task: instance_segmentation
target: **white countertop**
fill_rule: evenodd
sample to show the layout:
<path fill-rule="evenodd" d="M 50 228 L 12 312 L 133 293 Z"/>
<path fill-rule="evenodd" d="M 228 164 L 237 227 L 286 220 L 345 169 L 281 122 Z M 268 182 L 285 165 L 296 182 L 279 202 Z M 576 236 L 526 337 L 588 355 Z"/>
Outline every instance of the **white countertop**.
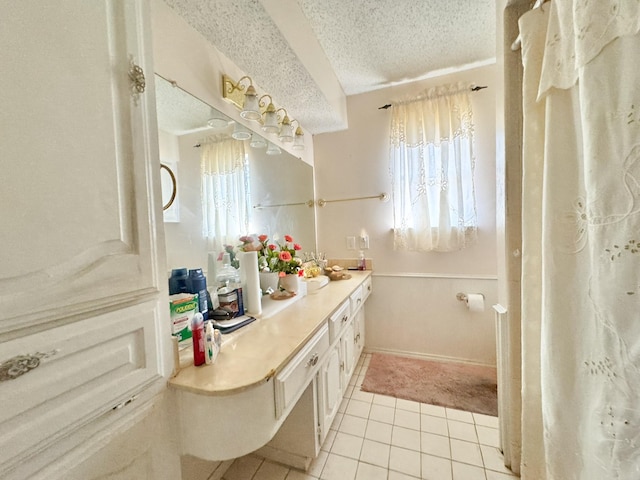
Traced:
<path fill-rule="evenodd" d="M 279 312 L 271 313 L 267 307 L 261 316 L 256 316 L 257 320 L 235 332 L 223 336 L 223 345 L 215 363 L 211 365 L 193 366 L 191 348 L 185 349 L 180 371 L 168 381 L 170 387 L 189 391 L 203 395 L 228 395 L 241 391 L 269 380 L 279 372 L 306 343 L 328 318 L 355 290 L 363 281 L 371 275 L 371 271 L 350 271 L 352 278 L 346 280 L 330 281 L 328 285 L 313 293 L 300 298 L 276 302 L 291 302 L 283 308 L 272 306 Z"/>

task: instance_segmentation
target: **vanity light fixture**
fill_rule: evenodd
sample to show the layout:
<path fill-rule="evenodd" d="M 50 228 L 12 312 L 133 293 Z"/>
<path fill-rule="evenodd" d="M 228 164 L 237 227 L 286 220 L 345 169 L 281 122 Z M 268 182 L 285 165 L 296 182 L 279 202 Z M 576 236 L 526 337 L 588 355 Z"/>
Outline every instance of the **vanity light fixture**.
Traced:
<path fill-rule="evenodd" d="M 254 133 L 253 133 L 251 137 L 250 146 L 253 148 L 263 148 L 267 146 L 267 143 L 265 139 L 258 135 Z"/>
<path fill-rule="evenodd" d="M 225 128 L 229 125 L 229 121 L 226 119 L 218 117 L 211 117 L 207 122 L 207 126 L 216 129 L 220 129 Z"/>
<path fill-rule="evenodd" d="M 276 145 L 270 142 L 266 152 L 267 155 L 277 155 L 281 154 L 281 149 Z"/>
<path fill-rule="evenodd" d="M 232 138 L 236 139 L 237 140 L 246 140 L 251 138 L 252 136 L 251 132 L 246 128 L 242 125 L 238 123 L 236 123 L 233 133 L 231 134 Z"/>
<path fill-rule="evenodd" d="M 250 77 L 246 76 L 241 77 L 236 83 L 229 77 L 223 74 L 223 98 L 227 98 L 237 105 L 241 107 L 241 117 L 248 120 L 257 121 L 261 120 L 261 114 L 256 90 Z M 241 83 L 245 79 L 249 81 L 249 85 L 246 86 Z M 240 94 L 244 91 L 244 95 Z"/>
<path fill-rule="evenodd" d="M 262 129 L 267 133 L 277 133 L 280 128 L 278 124 L 278 117 L 276 109 L 272 101 L 267 107 L 264 113 L 264 119 Z"/>
<path fill-rule="evenodd" d="M 298 121 L 295 119 L 291 121 L 291 123 L 296 122 L 298 125 L 295 131 L 293 143 L 292 149 L 301 150 L 305 148 L 304 141 L 304 134 L 300 126 Z"/>
<path fill-rule="evenodd" d="M 278 136 L 279 140 L 285 143 L 292 142 L 293 140 L 293 127 L 286 111 L 284 108 L 282 108 L 277 110 L 283 110 L 285 114 L 282 121 L 280 131 Z"/>

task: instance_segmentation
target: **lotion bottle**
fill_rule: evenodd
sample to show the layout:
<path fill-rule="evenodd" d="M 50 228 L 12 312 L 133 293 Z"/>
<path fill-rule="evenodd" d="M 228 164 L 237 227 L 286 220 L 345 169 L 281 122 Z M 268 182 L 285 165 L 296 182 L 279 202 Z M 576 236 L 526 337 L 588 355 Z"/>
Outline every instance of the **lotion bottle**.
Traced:
<path fill-rule="evenodd" d="M 358 270 L 362 271 L 366 270 L 366 261 L 363 250 L 359 252 L 358 265 Z"/>
<path fill-rule="evenodd" d="M 192 320 L 192 334 L 193 350 L 194 364 L 196 367 L 205 363 L 205 343 L 204 320 L 203 316 L 200 312 L 196 312 Z"/>

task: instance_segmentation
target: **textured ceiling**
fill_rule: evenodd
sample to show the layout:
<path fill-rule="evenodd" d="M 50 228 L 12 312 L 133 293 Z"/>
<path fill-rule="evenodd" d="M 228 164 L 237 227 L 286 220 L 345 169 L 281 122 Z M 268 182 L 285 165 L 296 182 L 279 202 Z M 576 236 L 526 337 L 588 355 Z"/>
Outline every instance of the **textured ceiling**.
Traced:
<path fill-rule="evenodd" d="M 491 61 L 495 56 L 495 0 L 285 0 L 171 0 L 164 1 L 212 44 L 252 78 L 260 91 L 271 93 L 276 104 L 286 107 L 291 117 L 298 119 L 303 127 L 313 134 L 344 129 L 346 121 L 326 94 L 327 89 L 318 83 L 318 75 L 307 68 L 312 61 L 328 65 L 339 82 L 345 95 L 363 93 L 393 84 L 420 79 L 440 70 L 462 68 L 471 64 Z M 290 45 L 283 34 L 283 30 L 303 32 L 298 38 L 312 35 L 319 45 L 321 58 L 317 52 L 310 58 L 303 58 L 300 45 Z M 268 14 L 274 2 L 294 7 L 305 16 L 291 15 L 291 21 L 296 25 L 286 25 L 287 18 L 280 15 L 276 21 Z"/>

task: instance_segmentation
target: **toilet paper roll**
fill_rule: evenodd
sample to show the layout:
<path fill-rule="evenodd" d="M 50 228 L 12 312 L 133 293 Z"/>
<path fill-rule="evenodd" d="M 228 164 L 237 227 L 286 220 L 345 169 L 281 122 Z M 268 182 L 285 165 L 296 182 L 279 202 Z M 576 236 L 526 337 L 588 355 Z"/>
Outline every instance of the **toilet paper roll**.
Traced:
<path fill-rule="evenodd" d="M 262 314 L 260 285 L 259 278 L 257 252 L 239 252 L 238 257 L 240 265 L 239 271 L 241 283 L 243 287 L 243 297 L 245 304 L 245 308 L 248 313 L 252 315 L 258 315 Z"/>
<path fill-rule="evenodd" d="M 466 294 L 467 299 L 466 300 L 467 307 L 470 311 L 475 312 L 480 312 L 484 311 L 485 307 L 484 302 L 484 295 L 480 294 Z"/>

